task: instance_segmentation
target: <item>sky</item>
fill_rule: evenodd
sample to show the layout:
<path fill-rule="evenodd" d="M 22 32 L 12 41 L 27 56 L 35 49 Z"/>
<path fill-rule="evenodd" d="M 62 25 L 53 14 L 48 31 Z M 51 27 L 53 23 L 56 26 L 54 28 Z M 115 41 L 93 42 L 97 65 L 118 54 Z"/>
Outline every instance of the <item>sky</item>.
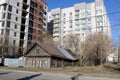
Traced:
<path fill-rule="evenodd" d="M 112 36 L 113 44 L 116 46 L 120 45 L 120 0 L 104 0 L 104 2 L 108 15 L 108 16 L 110 20 L 111 28 L 112 32 Z M 63 8 L 70 7 L 77 3 L 85 2 L 88 3 L 96 1 L 94 0 L 45 0 L 48 4 L 48 11 L 52 10 L 50 9 L 59 8 Z"/>

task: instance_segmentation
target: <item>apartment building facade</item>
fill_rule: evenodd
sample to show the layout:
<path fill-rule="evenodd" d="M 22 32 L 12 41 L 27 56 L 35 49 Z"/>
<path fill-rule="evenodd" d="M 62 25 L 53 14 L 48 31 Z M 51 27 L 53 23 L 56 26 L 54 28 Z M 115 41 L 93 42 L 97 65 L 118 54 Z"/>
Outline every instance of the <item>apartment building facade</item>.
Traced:
<path fill-rule="evenodd" d="M 0 45 L 4 48 L 1 48 L 2 54 L 13 55 L 19 55 L 19 54 L 23 55 L 26 50 L 34 43 L 40 41 L 40 36 L 45 29 L 45 28 L 47 24 L 46 20 L 47 16 L 47 3 L 43 0 L 0 0 Z"/>
<path fill-rule="evenodd" d="M 52 9 L 49 13 L 48 11 L 48 29 L 49 33 L 51 33 L 53 37 L 54 42 L 57 48 L 58 47 L 66 47 L 66 42 L 67 44 L 66 38 L 67 40 L 68 35 L 76 35 L 78 36 L 80 41 L 84 41 L 85 38 L 90 34 L 95 32 L 102 31 L 110 36 L 111 36 L 111 31 L 109 19 L 107 15 L 106 16 L 107 12 L 106 9 L 104 5 L 104 1 L 102 0 L 95 0 L 95 2 L 88 3 L 84 2 L 76 4 L 74 4 L 74 6 L 66 8 L 61 9 L 61 8 Z"/>

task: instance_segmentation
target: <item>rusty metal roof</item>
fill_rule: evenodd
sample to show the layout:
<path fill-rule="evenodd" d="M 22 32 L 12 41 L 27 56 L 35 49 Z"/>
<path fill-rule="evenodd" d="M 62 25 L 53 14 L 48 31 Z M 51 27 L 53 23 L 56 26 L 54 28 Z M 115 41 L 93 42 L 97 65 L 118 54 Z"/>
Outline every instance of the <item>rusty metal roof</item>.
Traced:
<path fill-rule="evenodd" d="M 59 51 L 63 53 L 66 57 L 72 60 L 77 60 L 70 54 L 72 53 L 70 53 L 66 50 L 63 48 L 58 48 Z"/>

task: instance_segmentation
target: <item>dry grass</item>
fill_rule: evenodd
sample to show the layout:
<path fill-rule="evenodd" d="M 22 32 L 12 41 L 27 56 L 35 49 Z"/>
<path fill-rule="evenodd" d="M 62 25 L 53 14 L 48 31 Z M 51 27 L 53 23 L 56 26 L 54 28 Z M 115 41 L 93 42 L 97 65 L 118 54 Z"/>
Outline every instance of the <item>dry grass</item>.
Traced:
<path fill-rule="evenodd" d="M 83 75 L 94 76 L 107 77 L 120 78 L 120 72 L 118 72 L 114 71 L 114 68 L 118 67 L 116 68 L 120 67 L 120 64 L 107 63 L 101 66 L 92 66 L 86 67 L 88 66 L 84 67 L 79 67 L 75 66 L 77 67 L 72 67 L 58 68 L 52 68 L 48 69 L 42 68 L 32 68 L 18 67 L 0 67 L 0 69 L 4 69 L 19 70 L 25 71 L 40 72 L 46 72 L 61 73 L 72 74 L 76 74 L 81 73 Z M 112 71 L 111 68 L 110 69 L 107 67 L 112 67 Z"/>
<path fill-rule="evenodd" d="M 107 63 L 101 66 L 91 66 L 77 67 L 79 66 L 71 67 L 57 68 L 48 68 L 50 69 L 44 68 L 38 68 L 24 67 L 0 67 L 0 69 L 8 69 L 17 70 L 30 71 L 38 72 L 41 71 L 57 72 L 75 72 L 88 73 L 109 73 L 112 71 L 108 69 L 110 68 L 114 68 L 113 69 L 117 67 L 117 68 L 119 67 L 115 64 Z"/>
<path fill-rule="evenodd" d="M 115 63 L 107 62 L 109 63 L 105 63 L 104 66 L 104 67 L 111 68 L 120 68 L 120 63 L 117 63 L 113 62 Z"/>

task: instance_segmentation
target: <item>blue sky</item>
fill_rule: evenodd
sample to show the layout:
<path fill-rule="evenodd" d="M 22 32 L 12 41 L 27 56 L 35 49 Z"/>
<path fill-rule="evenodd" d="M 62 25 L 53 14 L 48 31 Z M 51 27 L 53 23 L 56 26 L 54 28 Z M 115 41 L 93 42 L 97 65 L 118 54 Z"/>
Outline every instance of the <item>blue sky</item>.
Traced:
<path fill-rule="evenodd" d="M 116 25 L 115 26 L 111 26 L 112 28 L 112 37 L 114 44 L 115 45 L 116 45 L 120 44 L 120 38 L 118 37 L 120 37 L 120 0 L 104 0 L 105 6 L 109 15 L 108 14 L 110 21 L 111 25 Z M 50 9 L 59 8 L 63 8 L 72 6 L 77 3 L 85 2 L 89 3 L 90 2 L 94 2 L 94 0 L 45 0 L 48 4 L 48 11 L 52 10 Z M 119 25 L 117 25 L 115 24 L 119 24 Z M 113 13 L 115 14 L 110 14 Z M 117 12 L 119 13 L 116 13 Z"/>

